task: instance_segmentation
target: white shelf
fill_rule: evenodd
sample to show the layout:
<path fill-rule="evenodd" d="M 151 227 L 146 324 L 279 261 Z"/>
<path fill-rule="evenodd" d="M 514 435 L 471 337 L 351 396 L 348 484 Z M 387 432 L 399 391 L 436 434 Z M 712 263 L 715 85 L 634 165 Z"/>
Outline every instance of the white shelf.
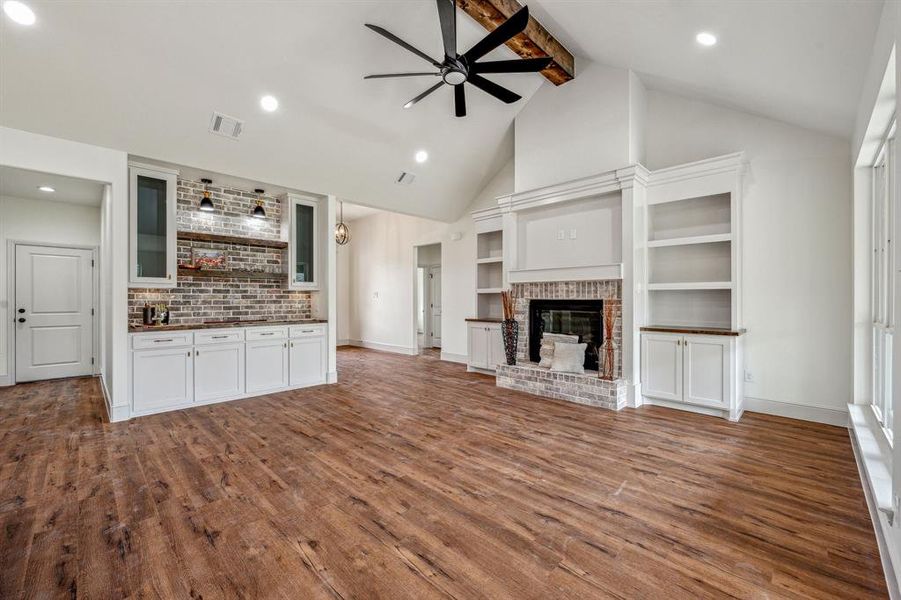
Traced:
<path fill-rule="evenodd" d="M 725 242 L 731 242 L 732 238 L 731 232 L 723 234 L 718 234 L 695 236 L 681 237 L 648 241 L 647 246 L 652 248 L 712 243 Z"/>
<path fill-rule="evenodd" d="M 730 282 L 688 282 L 684 283 L 656 283 L 648 284 L 648 291 L 693 290 L 731 290 L 734 285 Z"/>
<path fill-rule="evenodd" d="M 497 257 L 480 258 L 476 260 L 477 264 L 484 264 L 503 263 L 503 256 L 495 256 Z"/>
<path fill-rule="evenodd" d="M 500 294 L 503 290 L 503 288 L 481 288 L 476 290 L 478 294 Z"/>

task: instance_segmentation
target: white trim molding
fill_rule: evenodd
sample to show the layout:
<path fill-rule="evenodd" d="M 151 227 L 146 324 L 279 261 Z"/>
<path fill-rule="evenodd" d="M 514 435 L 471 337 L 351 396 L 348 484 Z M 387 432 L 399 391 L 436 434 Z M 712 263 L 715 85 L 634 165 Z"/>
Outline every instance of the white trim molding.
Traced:
<path fill-rule="evenodd" d="M 447 352 L 442 350 L 440 354 L 440 359 L 443 361 L 465 364 L 469 363 L 468 362 L 468 356 L 464 354 L 458 354 Z"/>
<path fill-rule="evenodd" d="M 419 355 L 418 348 L 414 347 L 409 347 L 392 344 L 388 344 L 376 342 L 372 342 L 363 340 L 348 340 L 348 345 L 369 349 L 407 355 Z"/>
<path fill-rule="evenodd" d="M 570 281 L 588 281 L 618 279 L 622 279 L 623 267 L 622 263 L 615 264 L 574 267 L 536 268 L 528 269 L 512 269 L 508 271 L 508 283 L 524 283 Z"/>
<path fill-rule="evenodd" d="M 744 396 L 744 411 L 754 412 L 844 427 L 848 426 L 848 414 L 846 410 L 812 405 L 805 405 Z"/>

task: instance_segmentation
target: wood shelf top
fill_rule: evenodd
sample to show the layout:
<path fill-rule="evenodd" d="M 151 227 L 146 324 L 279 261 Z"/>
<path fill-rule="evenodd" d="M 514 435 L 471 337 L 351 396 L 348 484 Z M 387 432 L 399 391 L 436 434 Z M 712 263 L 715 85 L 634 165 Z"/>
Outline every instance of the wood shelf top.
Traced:
<path fill-rule="evenodd" d="M 478 294 L 500 294 L 504 288 L 480 288 L 476 290 Z"/>
<path fill-rule="evenodd" d="M 177 231 L 177 238 L 181 240 L 198 241 L 258 247 L 281 249 L 286 249 L 289 242 L 280 240 L 271 240 L 214 234 L 202 232 L 184 231 Z"/>
<path fill-rule="evenodd" d="M 488 264 L 503 263 L 503 257 L 493 257 L 477 258 L 477 264 Z"/>
<path fill-rule="evenodd" d="M 188 277 L 201 278 L 261 280 L 287 280 L 287 273 L 273 273 L 256 271 L 236 270 L 199 270 L 178 268 L 178 277 Z"/>
<path fill-rule="evenodd" d="M 676 333 L 688 335 L 708 335 L 731 336 L 739 336 L 746 333 L 746 329 L 735 329 L 712 327 L 673 326 L 657 325 L 652 326 L 643 326 L 639 328 L 643 332 L 672 333 Z"/>

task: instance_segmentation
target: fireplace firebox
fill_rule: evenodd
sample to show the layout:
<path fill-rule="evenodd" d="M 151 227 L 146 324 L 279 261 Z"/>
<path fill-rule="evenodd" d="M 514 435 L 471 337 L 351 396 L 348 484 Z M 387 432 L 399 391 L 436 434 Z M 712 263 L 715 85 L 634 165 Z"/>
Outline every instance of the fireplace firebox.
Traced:
<path fill-rule="evenodd" d="M 584 367 L 587 370 L 598 370 L 599 350 L 603 342 L 602 316 L 603 312 L 603 300 L 582 300 L 531 300 L 529 304 L 529 354 L 531 362 L 539 362 L 541 340 L 544 333 L 555 333 L 579 336 L 579 342 L 587 344 Z"/>

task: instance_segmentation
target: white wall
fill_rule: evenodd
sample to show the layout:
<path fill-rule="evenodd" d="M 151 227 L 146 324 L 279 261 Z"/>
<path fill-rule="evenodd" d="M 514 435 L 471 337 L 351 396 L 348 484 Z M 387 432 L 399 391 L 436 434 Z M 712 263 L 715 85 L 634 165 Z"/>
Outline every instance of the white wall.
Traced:
<path fill-rule="evenodd" d="M 467 355 L 465 318 L 475 315 L 475 241 L 473 221 L 468 214 L 451 224 L 391 213 L 379 213 L 354 221 L 351 225 L 352 238 L 347 266 L 348 284 L 345 290 L 349 300 L 347 311 L 347 339 L 366 346 L 412 354 L 417 352 L 415 320 L 415 270 L 417 263 L 416 246 L 441 242 L 442 286 L 442 352 L 454 355 Z M 462 232 L 462 239 L 455 241 L 450 239 L 453 232 Z"/>
<path fill-rule="evenodd" d="M 642 92 L 630 80 L 631 72 L 598 64 L 579 62 L 577 78 L 557 88 L 548 82 L 544 83 L 515 118 L 515 191 L 520 192 L 620 168 L 630 164 L 630 149 L 632 145 L 632 126 L 639 124 L 630 117 L 630 94 Z M 636 140 L 635 153 L 640 152 L 641 141 Z M 641 99 L 636 97 L 634 104 L 641 107 Z"/>
<path fill-rule="evenodd" d="M 0 265 L 3 265 L 4 276 L 0 278 L 0 378 L 9 377 L 11 368 L 9 346 L 13 342 L 8 338 L 11 334 L 9 326 L 13 317 L 10 311 L 15 310 L 8 302 L 8 279 L 5 274 L 8 263 L 7 247 L 10 240 L 64 245 L 99 246 L 101 229 L 100 220 L 100 208 L 55 201 L 0 197 Z"/>
<path fill-rule="evenodd" d="M 844 411 L 851 398 L 851 336 L 848 324 L 851 314 L 851 148 L 849 142 L 769 119 L 649 89 L 647 121 L 647 167 L 655 169 L 742 150 L 750 164 L 746 178 L 743 215 L 743 302 L 744 324 L 749 331 L 745 338 L 745 368 L 753 374 L 754 382 L 745 384 L 745 395 L 750 398 Z"/>
<path fill-rule="evenodd" d="M 113 407 L 127 405 L 127 332 L 128 190 L 127 153 L 4 127 L 0 127 L 0 165 L 87 179 L 110 184 L 108 211 L 101 211 L 104 233 L 102 244 L 101 276 L 107 276 L 110 290 L 109 302 L 101 323 L 101 339 L 111 341 L 107 351 L 107 360 L 102 369 L 102 378 Z"/>

